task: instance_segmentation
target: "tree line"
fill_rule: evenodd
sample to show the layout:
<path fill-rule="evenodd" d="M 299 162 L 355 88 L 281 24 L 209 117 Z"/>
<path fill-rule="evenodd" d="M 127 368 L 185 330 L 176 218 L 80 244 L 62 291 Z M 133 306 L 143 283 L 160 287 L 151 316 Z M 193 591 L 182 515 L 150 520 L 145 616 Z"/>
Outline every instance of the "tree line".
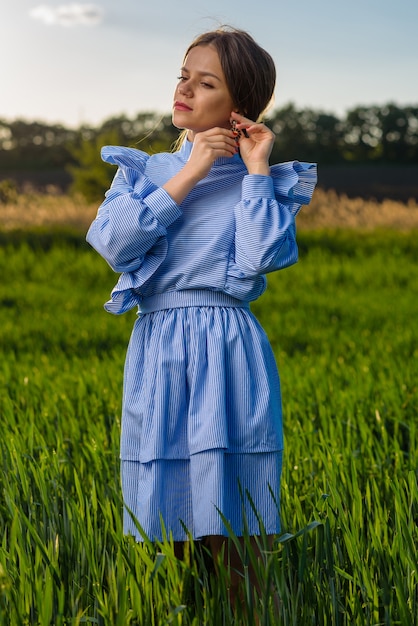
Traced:
<path fill-rule="evenodd" d="M 292 104 L 272 111 L 266 122 L 277 135 L 272 155 L 272 162 L 288 161 L 296 158 L 307 161 L 315 161 L 321 164 L 364 163 L 383 163 L 412 164 L 418 163 L 418 106 L 399 106 L 393 103 L 378 106 L 359 106 L 348 111 L 342 119 L 332 114 L 307 108 L 299 109 Z M 118 144 L 136 147 L 150 153 L 171 149 L 178 136 L 178 130 L 171 125 L 171 115 L 160 115 L 154 112 L 141 112 L 133 118 L 122 115 L 109 118 L 97 127 L 83 125 L 76 129 L 71 129 L 64 126 L 20 120 L 8 121 L 0 119 L 0 175 L 4 178 L 7 173 L 64 170 L 70 173 L 77 187 L 77 180 L 84 177 L 83 185 L 88 187 L 88 179 L 98 182 L 101 189 L 113 174 L 108 166 L 103 167 L 100 161 L 100 147 L 105 144 Z"/>

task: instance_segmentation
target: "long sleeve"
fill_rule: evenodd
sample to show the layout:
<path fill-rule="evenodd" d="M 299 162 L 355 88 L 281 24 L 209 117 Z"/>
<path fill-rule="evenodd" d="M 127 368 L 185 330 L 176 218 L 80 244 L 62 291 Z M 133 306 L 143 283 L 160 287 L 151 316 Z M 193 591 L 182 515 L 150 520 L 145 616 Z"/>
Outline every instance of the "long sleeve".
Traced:
<path fill-rule="evenodd" d="M 167 246 L 165 239 L 168 226 L 181 215 L 181 210 L 165 190 L 156 186 L 145 176 L 134 170 L 119 168 L 111 188 L 106 195 L 106 199 L 100 207 L 98 213 L 87 234 L 87 240 L 116 272 L 130 272 L 138 269 L 146 262 L 157 268 L 165 257 Z"/>
<path fill-rule="evenodd" d="M 295 218 L 302 205 L 309 203 L 317 180 L 317 172 L 315 164 L 293 161 L 271 166 L 271 177 L 252 175 L 243 176 L 240 201 L 235 205 L 235 234 L 230 252 L 225 286 L 224 290 L 231 295 L 240 299 L 255 300 L 263 293 L 266 287 L 266 279 L 265 274 L 294 264 L 298 258 L 298 251 L 296 240 Z"/>
<path fill-rule="evenodd" d="M 288 207 L 276 200 L 272 178 L 267 176 L 247 175 L 243 180 L 241 200 L 235 208 L 236 225 L 235 240 L 235 263 L 245 277 L 268 273 L 291 265 L 297 261 L 298 253 L 295 237 L 294 217 Z"/>

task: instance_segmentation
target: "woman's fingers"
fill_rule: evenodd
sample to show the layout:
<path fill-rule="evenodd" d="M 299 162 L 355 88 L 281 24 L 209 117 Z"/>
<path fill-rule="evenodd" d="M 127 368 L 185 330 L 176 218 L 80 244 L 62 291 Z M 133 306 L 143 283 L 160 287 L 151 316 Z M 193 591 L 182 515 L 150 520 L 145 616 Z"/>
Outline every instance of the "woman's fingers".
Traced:
<path fill-rule="evenodd" d="M 240 138 L 244 137 L 248 139 L 251 138 L 255 140 L 263 140 L 274 141 L 275 135 L 266 125 L 261 122 L 255 122 L 235 112 L 231 112 L 231 123 L 240 134 Z"/>
<path fill-rule="evenodd" d="M 234 154 L 236 151 L 236 145 L 234 135 L 232 131 L 224 128 L 214 128 L 207 131 L 197 134 L 195 138 L 195 143 L 203 148 L 208 148 L 214 150 L 225 150 Z"/>

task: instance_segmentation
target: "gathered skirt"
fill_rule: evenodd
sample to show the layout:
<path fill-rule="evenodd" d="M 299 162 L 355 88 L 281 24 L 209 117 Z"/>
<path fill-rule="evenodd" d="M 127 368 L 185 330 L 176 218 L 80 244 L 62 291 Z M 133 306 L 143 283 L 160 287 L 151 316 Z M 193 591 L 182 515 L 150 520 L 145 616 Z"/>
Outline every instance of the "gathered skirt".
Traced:
<path fill-rule="evenodd" d="M 283 441 L 280 384 L 275 359 L 265 333 L 248 307 L 218 306 L 182 306 L 148 311 L 136 320 L 129 345 L 125 367 L 121 443 L 121 471 L 124 502 L 124 532 L 133 534 L 140 542 L 144 534 L 152 540 L 170 536 L 176 541 L 186 540 L 189 532 L 195 539 L 210 535 L 227 535 L 230 529 L 238 536 L 244 534 L 277 533 L 280 529 L 279 504 Z"/>
<path fill-rule="evenodd" d="M 185 541 L 191 536 L 196 539 L 211 535 L 228 535 L 231 529 L 236 536 L 248 535 L 275 534 L 280 533 L 280 482 L 282 459 L 282 452 L 242 454 L 234 453 L 230 454 L 220 450 L 210 450 L 192 456 L 189 460 L 157 460 L 147 463 L 122 460 L 121 471 L 125 507 L 124 514 L 124 533 L 133 535 L 141 542 L 145 536 L 152 540 L 172 537 L 176 541 Z"/>

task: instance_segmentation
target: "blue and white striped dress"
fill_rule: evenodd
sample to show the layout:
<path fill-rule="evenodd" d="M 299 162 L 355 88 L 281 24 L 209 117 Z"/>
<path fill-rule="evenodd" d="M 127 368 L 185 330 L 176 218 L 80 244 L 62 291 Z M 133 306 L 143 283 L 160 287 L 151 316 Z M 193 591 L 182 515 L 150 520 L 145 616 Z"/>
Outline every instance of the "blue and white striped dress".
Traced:
<path fill-rule="evenodd" d="M 101 158 L 118 166 L 115 179 L 89 230 L 87 240 L 121 276 L 105 309 L 119 315 L 137 305 L 138 315 L 129 344 L 125 368 L 122 419 L 121 448 L 122 485 L 125 504 L 124 530 L 143 540 L 133 516 L 148 537 L 161 539 L 165 532 L 180 541 L 187 538 L 186 528 L 194 538 L 226 534 L 229 524 L 236 535 L 260 533 L 260 523 L 269 535 L 280 531 L 279 498 L 283 441 L 280 382 L 273 354 L 264 330 L 250 311 L 249 303 L 259 297 L 266 288 L 265 274 L 296 263 L 295 217 L 301 206 L 309 202 L 316 182 L 316 166 L 295 161 L 271 167 L 271 176 L 249 175 L 239 155 L 217 160 L 206 178 L 200 181 L 180 206 L 176 204 L 162 186 L 184 166 L 194 145 L 186 140 L 178 152 L 151 156 L 132 148 L 104 147 Z"/>

